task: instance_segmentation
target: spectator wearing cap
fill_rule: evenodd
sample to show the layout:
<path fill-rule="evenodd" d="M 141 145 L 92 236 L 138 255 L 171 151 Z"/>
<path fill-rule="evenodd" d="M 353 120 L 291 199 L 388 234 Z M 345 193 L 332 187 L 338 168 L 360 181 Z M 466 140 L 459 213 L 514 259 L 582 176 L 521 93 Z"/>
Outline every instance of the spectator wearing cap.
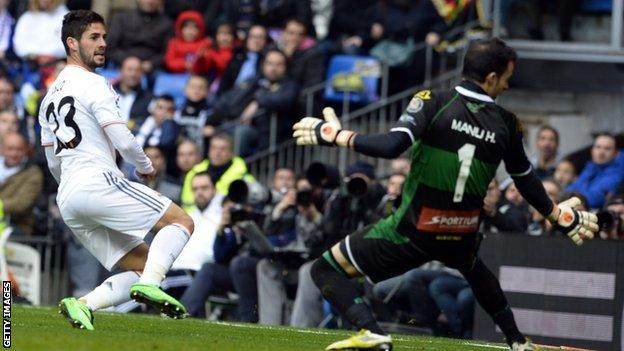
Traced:
<path fill-rule="evenodd" d="M 591 150 L 591 161 L 588 162 L 576 181 L 567 187 L 565 191 L 578 191 L 585 195 L 588 201 L 589 208 L 595 209 L 603 207 L 606 196 L 616 192 L 617 188 L 624 179 L 624 166 L 623 157 L 618 158 L 618 152 L 616 139 L 613 135 L 606 133 L 601 133 L 596 136 Z"/>

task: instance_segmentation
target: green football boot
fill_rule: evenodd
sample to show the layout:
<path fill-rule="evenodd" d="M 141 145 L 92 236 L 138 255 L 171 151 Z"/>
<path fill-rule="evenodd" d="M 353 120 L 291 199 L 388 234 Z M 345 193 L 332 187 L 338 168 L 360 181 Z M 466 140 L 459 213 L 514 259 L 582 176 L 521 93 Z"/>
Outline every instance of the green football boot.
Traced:
<path fill-rule="evenodd" d="M 59 304 L 59 313 L 66 317 L 66 318 L 74 328 L 84 329 L 89 330 L 94 330 L 93 323 L 93 314 L 91 310 L 84 304 L 79 302 L 76 298 L 72 297 L 68 297 L 61 300 Z"/>
<path fill-rule="evenodd" d="M 130 289 L 130 297 L 134 300 L 140 303 L 144 303 L 150 305 L 169 317 L 176 319 L 186 318 L 187 313 L 185 307 L 177 300 L 166 293 L 157 285 L 134 283 Z"/>
<path fill-rule="evenodd" d="M 359 333 L 347 339 L 336 342 L 330 345 L 325 349 L 326 351 L 341 350 L 347 351 L 356 350 L 392 351 L 392 338 L 388 335 L 381 335 L 373 333 L 367 330 L 361 330 Z"/>

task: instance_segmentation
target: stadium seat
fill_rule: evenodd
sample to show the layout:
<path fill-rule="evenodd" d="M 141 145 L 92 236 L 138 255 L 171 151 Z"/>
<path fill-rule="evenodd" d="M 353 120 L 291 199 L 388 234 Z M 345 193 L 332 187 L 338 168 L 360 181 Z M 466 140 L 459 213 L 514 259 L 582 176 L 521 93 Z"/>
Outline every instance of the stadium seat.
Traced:
<path fill-rule="evenodd" d="M 25 244 L 9 242 L 6 245 L 6 260 L 10 271 L 18 282 L 21 295 L 37 306 L 41 304 L 41 269 L 41 255 L 37 250 Z"/>
<path fill-rule="evenodd" d="M 327 71 L 324 97 L 326 101 L 337 102 L 342 102 L 344 98 L 344 94 L 348 94 L 348 99 L 350 103 L 365 104 L 377 101 L 379 97 L 377 93 L 381 69 L 380 61 L 375 58 L 367 56 L 343 55 L 335 55 L 330 61 Z"/>
<path fill-rule="evenodd" d="M 581 4 L 581 8 L 583 12 L 598 13 L 611 13 L 613 4 L 611 0 L 583 0 Z"/>
<path fill-rule="evenodd" d="M 173 74 L 162 72 L 160 72 L 156 75 L 153 92 L 156 97 L 163 94 L 168 94 L 172 96 L 175 100 L 177 106 L 181 106 L 185 101 L 184 92 L 185 85 L 189 77 L 189 74 Z"/>

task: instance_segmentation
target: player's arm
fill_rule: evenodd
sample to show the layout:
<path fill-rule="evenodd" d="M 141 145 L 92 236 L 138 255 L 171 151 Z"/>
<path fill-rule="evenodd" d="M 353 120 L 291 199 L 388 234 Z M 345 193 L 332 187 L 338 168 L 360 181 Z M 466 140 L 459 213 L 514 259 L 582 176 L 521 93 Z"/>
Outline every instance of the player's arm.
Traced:
<path fill-rule="evenodd" d="M 113 145 L 119 152 L 122 157 L 128 162 L 135 166 L 138 173 L 145 175 L 152 174 L 154 169 L 150 160 L 146 155 L 141 147 L 125 124 L 126 123 L 113 123 L 103 127 L 106 133 Z"/>
<path fill-rule="evenodd" d="M 540 180 L 534 172 L 523 148 L 521 129 L 515 116 L 513 116 L 514 125 L 510 127 L 511 136 L 509 148 L 504 158 L 506 169 L 513 179 L 517 188 L 522 195 L 537 211 L 554 224 L 555 228 L 569 236 L 576 245 L 581 245 L 584 240 L 592 239 L 598 229 L 596 216 L 588 212 L 573 209 L 581 203 L 578 198 L 572 198 L 559 204 L 554 203 L 548 196 Z"/>
<path fill-rule="evenodd" d="M 395 158 L 409 148 L 424 131 L 430 120 L 430 116 L 435 113 L 435 102 L 431 98 L 431 91 L 421 91 L 414 96 L 398 121 L 388 133 L 369 135 L 359 134 L 354 131 L 343 129 L 333 109 L 328 107 L 323 110 L 324 120 L 312 117 L 305 117 L 293 126 L 293 135 L 297 140 L 297 145 L 314 145 L 337 146 L 351 148 L 358 152 L 369 156 L 387 158 Z"/>
<path fill-rule="evenodd" d="M 60 161 L 56 156 L 54 152 L 54 146 L 49 144 L 44 146 L 45 154 L 48 166 L 50 172 L 53 176 L 57 183 L 60 183 L 61 173 Z"/>

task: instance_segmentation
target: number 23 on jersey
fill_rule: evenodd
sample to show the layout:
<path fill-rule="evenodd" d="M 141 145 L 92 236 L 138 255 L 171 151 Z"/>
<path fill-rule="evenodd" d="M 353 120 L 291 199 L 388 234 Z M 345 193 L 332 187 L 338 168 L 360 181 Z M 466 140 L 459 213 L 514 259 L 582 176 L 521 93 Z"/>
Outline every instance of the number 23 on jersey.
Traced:
<path fill-rule="evenodd" d="M 77 124 L 74 120 L 76 109 L 74 105 L 75 101 L 72 96 L 65 96 L 60 101 L 56 108 L 53 102 L 52 102 L 47 106 L 45 115 L 47 120 L 51 125 L 54 121 L 54 126 L 52 130 L 56 137 L 57 141 L 57 147 L 55 151 L 56 155 L 64 149 L 72 149 L 78 146 L 82 139 L 82 134 Z"/>

